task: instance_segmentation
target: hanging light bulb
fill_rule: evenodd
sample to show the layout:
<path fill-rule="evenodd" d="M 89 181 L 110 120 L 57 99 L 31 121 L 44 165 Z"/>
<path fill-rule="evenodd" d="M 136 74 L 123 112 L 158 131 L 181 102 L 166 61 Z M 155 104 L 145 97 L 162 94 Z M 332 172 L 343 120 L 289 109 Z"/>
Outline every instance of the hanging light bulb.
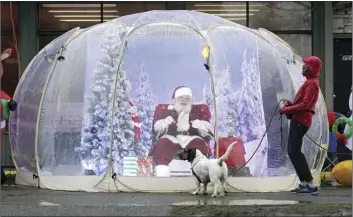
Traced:
<path fill-rule="evenodd" d="M 210 47 L 207 45 L 203 48 L 202 52 L 202 56 L 206 59 L 207 62 L 208 60 L 210 51 Z"/>

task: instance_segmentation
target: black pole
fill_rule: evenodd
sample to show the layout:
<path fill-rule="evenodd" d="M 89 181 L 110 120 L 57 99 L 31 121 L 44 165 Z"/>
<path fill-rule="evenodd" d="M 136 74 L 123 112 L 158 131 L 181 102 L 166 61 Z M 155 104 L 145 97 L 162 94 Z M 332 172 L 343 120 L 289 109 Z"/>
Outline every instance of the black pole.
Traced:
<path fill-rule="evenodd" d="M 249 27 L 249 1 L 246 1 L 246 26 Z"/>
<path fill-rule="evenodd" d="M 104 8 L 103 10 L 104 6 L 103 8 L 103 2 L 101 2 L 100 7 L 100 16 L 101 14 L 100 18 L 100 22 L 103 23 L 104 17 Z"/>

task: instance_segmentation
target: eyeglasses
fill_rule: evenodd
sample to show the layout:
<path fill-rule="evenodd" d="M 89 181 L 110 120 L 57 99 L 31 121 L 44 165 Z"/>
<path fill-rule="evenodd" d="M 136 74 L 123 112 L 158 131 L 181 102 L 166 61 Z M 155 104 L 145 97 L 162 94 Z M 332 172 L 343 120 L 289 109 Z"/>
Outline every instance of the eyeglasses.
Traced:
<path fill-rule="evenodd" d="M 303 72 L 307 72 L 308 70 L 308 69 L 307 65 L 303 65 L 302 70 Z"/>

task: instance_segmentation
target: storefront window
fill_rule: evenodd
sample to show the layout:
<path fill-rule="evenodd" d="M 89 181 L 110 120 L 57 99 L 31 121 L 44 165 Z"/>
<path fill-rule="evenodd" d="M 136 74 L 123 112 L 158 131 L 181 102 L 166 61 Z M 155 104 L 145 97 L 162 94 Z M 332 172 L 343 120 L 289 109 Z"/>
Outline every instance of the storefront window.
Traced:
<path fill-rule="evenodd" d="M 16 53 L 13 41 L 12 35 L 1 35 L 1 52 L 5 51 L 6 49 L 11 48 L 12 52 L 11 56 L 3 61 L 3 67 L 4 73 L 1 79 L 1 90 L 5 91 L 8 95 L 12 96 L 15 91 L 19 79 L 18 66 L 18 62 Z"/>
<path fill-rule="evenodd" d="M 1 30 L 2 34 L 12 32 L 12 21 L 13 21 L 15 29 L 17 29 L 18 25 L 18 3 L 14 2 L 13 4 L 12 2 L 12 7 L 10 7 L 10 3 L 6 2 L 7 3 L 1 2 Z M 10 12 L 12 8 L 12 17 L 11 19 L 11 14 Z"/>
<path fill-rule="evenodd" d="M 218 16 L 223 18 L 245 26 L 246 24 L 246 3 L 244 2 L 186 2 L 186 10 L 193 10 Z"/>
<path fill-rule="evenodd" d="M 270 2 L 249 2 L 249 28 L 264 28 L 270 30 L 311 30 L 311 2 L 289 2 L 274 1 Z"/>
<path fill-rule="evenodd" d="M 61 35 L 43 35 L 39 36 L 38 45 L 39 43 L 38 47 L 39 49 L 38 51 L 42 50 L 43 48 L 55 39 L 59 37 Z"/>
<path fill-rule="evenodd" d="M 7 3 L 1 2 L 1 52 L 2 52 L 9 48 L 12 49 L 12 53 L 10 57 L 6 59 L 2 62 L 4 71 L 4 73 L 1 79 L 1 89 L 11 96 L 12 96 L 16 88 L 19 79 L 18 62 L 16 52 L 14 45 L 13 28 L 14 26 L 15 31 L 18 31 L 18 3 L 14 2 L 11 8 L 10 3 L 6 2 Z M 19 41 L 18 33 L 16 33 L 17 41 Z"/>
<path fill-rule="evenodd" d="M 103 10 L 103 17 L 104 21 L 106 21 L 117 18 L 121 16 L 122 16 L 143 12 L 153 10 L 166 10 L 166 2 L 117 2 L 117 4 L 102 4 L 104 5 Z"/>
<path fill-rule="evenodd" d="M 53 31 L 62 30 L 66 31 L 78 27 L 85 28 L 101 22 L 101 4 L 69 4 L 71 3 L 63 4 L 39 4 L 39 31 Z M 104 7 L 108 7 L 114 4 L 105 4 Z"/>
<path fill-rule="evenodd" d="M 296 52 L 298 54 L 303 57 L 310 56 L 312 53 L 312 42 L 311 35 L 307 34 L 277 34 L 277 35 L 290 45 Z"/>

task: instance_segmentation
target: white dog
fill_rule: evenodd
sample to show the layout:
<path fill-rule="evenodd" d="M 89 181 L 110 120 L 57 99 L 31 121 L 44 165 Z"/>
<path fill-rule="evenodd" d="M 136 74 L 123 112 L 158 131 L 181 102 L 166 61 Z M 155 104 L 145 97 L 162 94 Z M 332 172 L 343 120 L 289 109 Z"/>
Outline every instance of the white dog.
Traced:
<path fill-rule="evenodd" d="M 228 169 L 226 163 L 223 161 L 227 160 L 236 142 L 233 142 L 227 149 L 224 155 L 217 159 L 209 159 L 205 156 L 198 150 L 194 148 L 192 149 L 184 149 L 183 152 L 179 153 L 178 156 L 180 160 L 186 160 L 191 163 L 191 169 L 192 173 L 196 180 L 197 188 L 193 194 L 200 194 L 201 190 L 200 184 L 203 183 L 203 194 L 207 195 L 207 186 L 210 181 L 214 184 L 214 192 L 211 197 L 217 197 L 219 185 L 221 189 L 220 197 L 225 195 L 225 185 L 227 180 L 228 174 Z"/>

